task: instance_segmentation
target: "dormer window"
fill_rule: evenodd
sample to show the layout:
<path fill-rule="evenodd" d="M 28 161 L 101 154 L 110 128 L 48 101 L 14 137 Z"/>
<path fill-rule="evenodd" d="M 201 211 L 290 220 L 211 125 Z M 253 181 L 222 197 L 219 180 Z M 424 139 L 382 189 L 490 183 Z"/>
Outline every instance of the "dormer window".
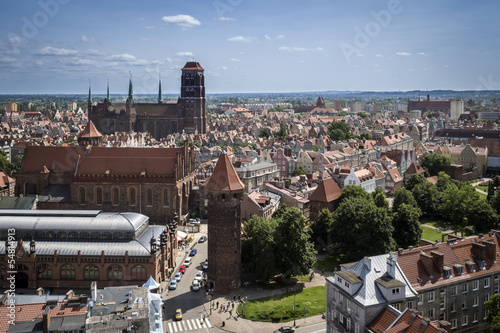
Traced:
<path fill-rule="evenodd" d="M 475 264 L 474 262 L 470 260 L 466 260 L 465 263 L 467 267 L 467 269 L 471 272 L 475 272 Z"/>
<path fill-rule="evenodd" d="M 450 278 L 452 274 L 452 271 L 450 267 L 444 266 L 443 267 L 443 271 L 444 275 L 446 278 Z"/>
<path fill-rule="evenodd" d="M 454 264 L 453 267 L 455 268 L 456 274 L 460 276 L 461 274 L 462 276 L 463 270 L 463 266 L 459 264 Z"/>

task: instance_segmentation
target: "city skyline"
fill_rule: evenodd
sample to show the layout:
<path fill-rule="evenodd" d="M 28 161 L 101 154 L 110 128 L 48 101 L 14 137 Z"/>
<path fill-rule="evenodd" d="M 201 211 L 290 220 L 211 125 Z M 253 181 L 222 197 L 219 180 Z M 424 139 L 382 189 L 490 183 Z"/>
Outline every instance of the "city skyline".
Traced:
<path fill-rule="evenodd" d="M 161 74 L 164 93 L 179 93 L 180 70 L 186 61 L 198 61 L 205 68 L 207 93 L 326 91 L 331 90 L 399 91 L 444 89 L 459 90 L 481 90 L 500 89 L 500 68 L 496 61 L 500 46 L 495 42 L 500 23 L 494 18 L 500 8 L 500 4 L 490 1 L 472 3 L 396 0 L 373 2 L 362 0 L 353 2 L 318 0 L 310 3 L 269 1 L 225 0 L 180 2 L 154 0 L 143 2 L 95 1 L 42 0 L 26 2 L 10 2 L 3 4 L 4 22 L 0 28 L 0 94 L 86 93 L 91 79 L 93 93 L 104 94 L 108 78 L 111 94 L 124 94 L 127 90 L 130 71 L 134 84 L 134 94 L 153 94 L 158 92 L 158 79 Z"/>

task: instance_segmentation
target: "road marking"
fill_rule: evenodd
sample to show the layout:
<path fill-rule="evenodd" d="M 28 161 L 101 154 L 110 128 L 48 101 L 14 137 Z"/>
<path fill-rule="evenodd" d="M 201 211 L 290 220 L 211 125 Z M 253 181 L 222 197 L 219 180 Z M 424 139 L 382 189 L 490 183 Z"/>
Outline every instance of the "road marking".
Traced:
<path fill-rule="evenodd" d="M 192 327 L 190 321 L 187 321 L 187 324 L 189 328 L 189 330 L 192 330 Z"/>
<path fill-rule="evenodd" d="M 187 327 L 185 322 L 183 320 L 182 323 L 184 330 L 187 330 Z"/>
<path fill-rule="evenodd" d="M 211 322 L 207 319 L 209 318 L 205 318 L 206 326 L 207 324 L 208 328 L 211 328 L 213 326 L 209 323 Z"/>
<path fill-rule="evenodd" d="M 177 332 L 177 327 L 175 322 L 172 322 L 173 330 L 174 333 Z"/>
<path fill-rule="evenodd" d="M 199 329 L 203 328 L 202 327 L 202 325 L 201 325 L 199 320 L 197 319 L 195 319 L 195 321 Z"/>
<path fill-rule="evenodd" d="M 172 326 L 170 322 L 168 322 L 167 326 L 168 324 L 168 329 L 171 333 L 173 331 Z"/>
<path fill-rule="evenodd" d="M 326 329 L 321 329 L 323 330 L 320 330 L 312 332 L 310 333 L 322 333 L 326 332 Z"/>

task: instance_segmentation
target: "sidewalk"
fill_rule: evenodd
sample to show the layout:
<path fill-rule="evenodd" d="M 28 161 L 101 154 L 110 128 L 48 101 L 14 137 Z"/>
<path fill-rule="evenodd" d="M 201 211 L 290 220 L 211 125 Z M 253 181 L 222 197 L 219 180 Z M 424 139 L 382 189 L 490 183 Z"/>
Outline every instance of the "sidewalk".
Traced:
<path fill-rule="evenodd" d="M 229 332 L 242 333 L 260 332 L 261 333 L 271 333 L 283 326 L 293 326 L 293 321 L 280 323 L 260 322 L 244 319 L 238 316 L 236 312 L 238 301 L 238 296 L 247 300 L 257 299 L 263 297 L 277 295 L 296 290 L 302 290 L 299 282 L 294 288 L 283 288 L 271 290 L 266 290 L 256 287 L 243 287 L 234 291 L 232 295 L 218 295 L 216 292 L 212 301 L 216 303 L 219 302 L 219 309 L 212 309 L 212 315 L 210 315 L 210 306 L 208 302 L 205 303 L 207 313 L 211 323 L 221 329 Z M 326 272 L 323 276 L 320 271 L 315 270 L 315 275 L 311 282 L 303 283 L 303 288 L 318 286 L 322 286 L 326 283 L 325 278 L 333 275 L 332 272 Z M 296 319 L 296 327 L 301 327 L 326 321 L 319 315 L 311 317 Z M 233 302 L 234 297 L 236 299 L 235 308 L 232 312 L 233 316 L 230 316 L 228 311 L 220 311 L 220 305 L 224 303 Z M 223 321 L 225 325 L 222 326 Z"/>

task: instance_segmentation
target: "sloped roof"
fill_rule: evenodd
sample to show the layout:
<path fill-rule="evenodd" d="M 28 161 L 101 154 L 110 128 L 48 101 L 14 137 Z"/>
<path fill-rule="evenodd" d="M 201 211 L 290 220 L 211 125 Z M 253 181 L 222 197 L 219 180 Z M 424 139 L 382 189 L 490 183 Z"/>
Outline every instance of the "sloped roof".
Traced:
<path fill-rule="evenodd" d="M 205 190 L 220 191 L 233 191 L 240 190 L 244 189 L 244 185 L 241 181 L 236 172 L 232 164 L 227 155 L 224 153 L 219 156 L 216 166 L 212 174 L 207 180 L 204 184 Z"/>
<path fill-rule="evenodd" d="M 338 199 L 341 194 L 341 190 L 337 183 L 331 178 L 327 178 L 322 181 L 315 190 L 309 198 L 310 201 L 331 202 Z"/>
<path fill-rule="evenodd" d="M 204 70 L 201 65 L 197 62 L 187 62 L 183 68 L 181 69 L 184 70 Z"/>
<path fill-rule="evenodd" d="M 102 135 L 97 129 L 91 120 L 89 122 L 82 132 L 79 135 L 79 137 L 90 138 L 102 137 Z"/>

